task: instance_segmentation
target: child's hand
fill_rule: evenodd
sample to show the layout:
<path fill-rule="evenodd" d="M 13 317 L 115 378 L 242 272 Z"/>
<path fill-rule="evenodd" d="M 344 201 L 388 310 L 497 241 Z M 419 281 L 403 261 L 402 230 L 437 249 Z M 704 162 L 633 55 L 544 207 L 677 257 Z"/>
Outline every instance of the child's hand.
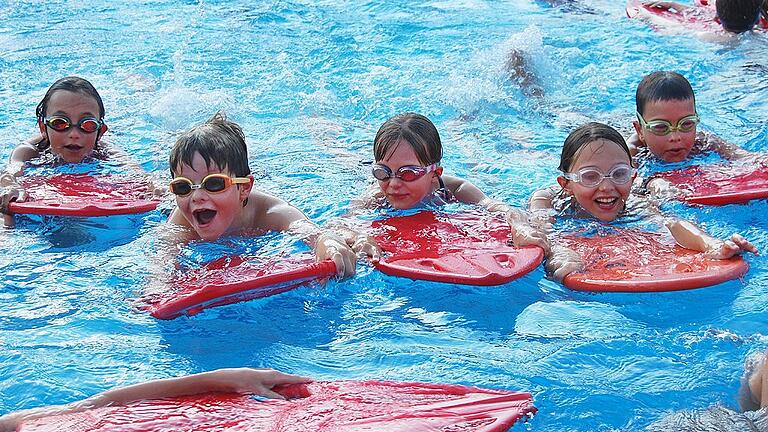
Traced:
<path fill-rule="evenodd" d="M 545 264 L 545 269 L 548 274 L 550 274 L 555 281 L 560 282 L 568 275 L 575 272 L 580 272 L 585 269 L 584 264 L 580 256 L 573 250 L 560 246 L 554 246 L 552 251 Z"/>
<path fill-rule="evenodd" d="M 10 202 L 17 201 L 21 202 L 28 200 L 28 194 L 24 188 L 17 183 L 14 183 L 0 188 L 0 213 L 9 214 L 8 207 Z"/>
<path fill-rule="evenodd" d="M 513 246 L 520 247 L 532 245 L 537 246 L 543 249 L 545 253 L 549 253 L 550 249 L 550 244 L 546 234 L 542 231 L 528 224 L 518 223 L 510 223 L 510 238 Z"/>
<path fill-rule="evenodd" d="M 335 263 L 337 271 L 337 277 L 344 278 L 354 275 L 356 263 L 356 254 L 346 243 L 342 238 L 335 234 L 327 232 L 318 237 L 315 247 L 315 252 L 316 258 L 320 261 L 330 259 Z"/>
<path fill-rule="evenodd" d="M 671 199 L 680 196 L 687 196 L 692 194 L 692 191 L 680 188 L 665 179 L 659 178 L 655 178 L 649 182 L 647 188 L 649 193 L 654 197 L 662 199 Z"/>
<path fill-rule="evenodd" d="M 368 256 L 372 262 L 377 262 L 380 260 L 382 252 L 374 238 L 370 236 L 362 234 L 358 234 L 350 246 L 357 256 L 361 258 Z"/>
<path fill-rule="evenodd" d="M 300 376 L 287 374 L 271 369 L 236 368 L 238 369 L 226 369 L 221 371 L 230 373 L 222 378 L 232 383 L 232 391 L 240 393 L 248 393 L 275 399 L 286 399 L 281 395 L 272 390 L 274 387 L 282 385 L 307 383 L 312 381 L 311 378 Z"/>
<path fill-rule="evenodd" d="M 733 234 L 730 240 L 723 241 L 719 241 L 709 246 L 707 250 L 705 251 L 706 255 L 716 259 L 727 259 L 740 254 L 742 251 L 758 254 L 758 250 L 754 245 L 739 234 Z"/>

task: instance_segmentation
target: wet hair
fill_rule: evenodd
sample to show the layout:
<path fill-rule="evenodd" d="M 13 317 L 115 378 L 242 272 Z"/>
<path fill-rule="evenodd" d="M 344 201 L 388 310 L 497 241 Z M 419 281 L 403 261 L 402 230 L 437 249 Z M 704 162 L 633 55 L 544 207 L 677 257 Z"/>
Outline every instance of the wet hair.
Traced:
<path fill-rule="evenodd" d="M 49 101 L 55 92 L 61 90 L 84 94 L 93 97 L 96 101 L 99 107 L 99 119 L 103 120 L 105 113 L 104 105 L 101 97 L 93 85 L 87 80 L 83 78 L 75 76 L 69 76 L 60 79 L 53 83 L 48 89 L 45 95 L 36 108 L 36 117 L 39 119 L 45 119 Z"/>
<path fill-rule="evenodd" d="M 381 161 L 393 152 L 399 143 L 403 141 L 410 145 L 416 154 L 419 161 L 424 165 L 438 164 L 442 157 L 442 147 L 439 134 L 433 123 L 425 116 L 415 113 L 404 113 L 395 116 L 384 122 L 375 136 L 373 149 L 375 161 Z"/>
<path fill-rule="evenodd" d="M 763 5 L 763 0 L 716 0 L 715 4 L 716 8 L 717 14 L 724 29 L 731 32 L 740 33 L 751 30 L 759 19 L 761 12 L 761 8 Z"/>
<path fill-rule="evenodd" d="M 678 73 L 669 71 L 656 71 L 644 77 L 638 85 L 636 92 L 636 108 L 637 112 L 643 115 L 646 104 L 651 102 L 675 100 L 683 100 L 692 99 L 695 107 L 695 98 L 693 90 L 690 83 L 685 77 Z"/>
<path fill-rule="evenodd" d="M 195 153 L 199 153 L 209 168 L 213 163 L 221 169 L 230 171 L 235 177 L 245 177 L 251 173 L 248 163 L 247 147 L 242 129 L 235 123 L 227 120 L 225 115 L 219 112 L 204 123 L 196 126 L 179 136 L 171 151 L 169 160 L 171 175 L 174 176 L 174 170 L 179 169 L 182 164 L 192 166 Z"/>
<path fill-rule="evenodd" d="M 612 142 L 620 146 L 626 153 L 630 161 L 632 160 L 630 151 L 622 135 L 612 127 L 601 123 L 591 122 L 581 126 L 570 133 L 564 142 L 561 157 L 559 168 L 564 173 L 568 171 L 582 149 L 590 143 L 602 139 Z"/>

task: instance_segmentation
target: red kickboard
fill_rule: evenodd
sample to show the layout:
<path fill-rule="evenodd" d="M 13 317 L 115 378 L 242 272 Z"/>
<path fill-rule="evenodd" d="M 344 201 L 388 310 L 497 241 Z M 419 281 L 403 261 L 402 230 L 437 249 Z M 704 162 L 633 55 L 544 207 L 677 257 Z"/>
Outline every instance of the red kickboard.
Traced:
<path fill-rule="evenodd" d="M 430 211 L 423 211 L 413 215 L 393 217 L 371 223 L 376 240 L 385 254 L 375 267 L 385 274 L 423 280 L 472 285 L 499 285 L 509 282 L 530 272 L 540 264 L 543 258 L 543 250 L 537 246 L 517 247 L 508 245 L 509 227 L 504 220 L 488 215 L 453 214 L 449 215 L 437 215 Z"/>
<path fill-rule="evenodd" d="M 746 273 L 749 267 L 746 261 L 739 257 L 722 260 L 707 258 L 703 253 L 664 243 L 660 234 L 627 229 L 605 236 L 586 237 L 573 235 L 560 238 L 565 245 L 580 254 L 587 270 L 583 273 L 574 273 L 564 277 L 564 285 L 572 290 L 611 292 L 652 292 L 686 290 L 714 285 L 740 277 Z"/>
<path fill-rule="evenodd" d="M 290 400 L 256 400 L 244 395 L 219 393 L 169 399 L 142 401 L 123 406 L 108 407 L 26 421 L 18 427 L 17 432 L 34 432 L 179 431 L 350 432 L 373 431 L 377 432 L 430 431 L 459 432 L 506 432 L 518 419 L 536 412 L 529 393 L 484 389 L 456 385 L 366 381 L 335 381 L 286 386 L 278 391 Z"/>
<path fill-rule="evenodd" d="M 94 176 L 83 174 L 61 174 L 48 177 L 32 176 L 23 178 L 19 181 L 29 194 L 29 200 L 22 202 L 13 202 L 9 204 L 9 210 L 14 213 L 59 216 L 107 216 L 142 213 L 154 210 L 160 201 L 154 197 L 146 182 L 128 181 L 110 175 Z"/>
<path fill-rule="evenodd" d="M 722 205 L 746 202 L 750 200 L 768 198 L 768 167 L 762 166 L 751 166 L 714 164 L 716 165 L 694 166 L 684 169 L 672 171 L 660 174 L 659 177 L 688 192 L 690 194 L 680 196 L 680 200 L 691 204 L 712 205 Z"/>
<path fill-rule="evenodd" d="M 310 254 L 301 254 L 286 258 L 271 257 L 263 258 L 224 257 L 211 262 L 199 268 L 191 270 L 174 279 L 168 286 L 168 290 L 147 294 L 143 299 L 149 312 L 158 319 L 172 319 L 182 315 L 192 316 L 208 308 L 265 297 L 285 292 L 310 282 L 328 278 L 336 275 L 336 265 L 330 260 L 318 262 Z"/>

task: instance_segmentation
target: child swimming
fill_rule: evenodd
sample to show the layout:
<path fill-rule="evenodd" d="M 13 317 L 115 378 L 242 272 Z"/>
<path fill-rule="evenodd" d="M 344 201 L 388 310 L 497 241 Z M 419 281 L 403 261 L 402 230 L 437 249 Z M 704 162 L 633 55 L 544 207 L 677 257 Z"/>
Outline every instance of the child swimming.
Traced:
<path fill-rule="evenodd" d="M 564 173 L 556 179 L 559 187 L 544 188 L 533 193 L 529 205 L 531 212 L 538 216 L 542 230 L 552 231 L 548 224 L 552 216 L 584 217 L 597 219 L 603 222 L 611 222 L 622 216 L 625 212 L 636 172 L 633 166 L 630 150 L 621 135 L 614 129 L 604 124 L 592 122 L 584 125 L 571 132 L 564 142 L 559 169 Z M 669 219 L 665 224 L 678 244 L 685 248 L 705 252 L 713 258 L 725 259 L 745 251 L 757 253 L 757 248 L 739 234 L 734 234 L 730 240 L 722 241 L 709 236 L 689 222 Z M 581 258 L 573 251 L 554 242 L 545 267 L 555 280 L 560 281 L 570 273 L 583 270 Z M 647 207 L 649 203 L 642 201 L 634 202 Z"/>
<path fill-rule="evenodd" d="M 688 80 L 677 72 L 663 71 L 656 71 L 644 77 L 639 84 L 636 91 L 636 119 L 633 123 L 635 132 L 627 141 L 632 154 L 641 161 L 647 158 L 657 158 L 665 162 L 680 162 L 692 156 L 708 152 L 715 152 L 725 159 L 733 160 L 753 156 L 753 154 L 710 133 L 697 132 L 697 126 L 700 121 L 696 108 L 694 92 Z"/>
<path fill-rule="evenodd" d="M 8 204 L 13 201 L 24 201 L 28 199 L 28 193 L 18 181 L 29 161 L 40 159 L 52 164 L 67 163 L 76 164 L 90 159 L 105 160 L 124 155 L 116 149 L 107 147 L 102 139 L 108 128 L 104 120 L 105 110 L 101 96 L 91 83 L 85 79 L 75 76 L 70 76 L 59 79 L 51 85 L 37 107 L 36 112 L 39 134 L 19 145 L 13 150 L 9 162 L 0 176 L 0 212 L 4 213 L 6 226 L 13 226 L 13 218 L 8 212 Z"/>
<path fill-rule="evenodd" d="M 213 241 L 226 234 L 246 232 L 260 235 L 270 231 L 287 231 L 298 235 L 313 247 L 317 260 L 332 259 L 336 265 L 338 276 L 345 277 L 355 273 L 356 255 L 339 236 L 329 231 L 324 232 L 307 218 L 302 212 L 281 199 L 256 189 L 250 171 L 244 134 L 238 125 L 227 120 L 224 115 L 218 113 L 206 122 L 193 128 L 180 136 L 173 147 L 169 158 L 171 175 L 170 190 L 176 197 L 176 206 L 168 220 L 168 224 L 182 227 L 182 232 L 173 232 L 172 243 L 198 239 Z"/>
<path fill-rule="evenodd" d="M 107 406 L 124 405 L 134 401 L 177 397 L 212 392 L 243 393 L 278 399 L 285 399 L 280 395 L 271 390 L 277 385 L 311 383 L 311 378 L 286 374 L 271 369 L 229 368 L 179 377 L 154 380 L 106 391 L 83 400 L 60 406 L 39 407 L 0 416 L 0 432 L 14 432 L 22 422 L 38 418 L 85 411 Z"/>
<path fill-rule="evenodd" d="M 476 204 L 492 212 L 505 212 L 510 225 L 515 246 L 537 245 L 547 250 L 549 246 L 545 235 L 532 227 L 528 222 L 528 215 L 508 205 L 488 197 L 478 188 L 466 180 L 456 177 L 443 175 L 443 167 L 439 165 L 442 157 L 442 147 L 439 134 L 433 123 L 423 115 L 412 113 L 404 113 L 393 117 L 382 124 L 375 137 L 373 149 L 375 162 L 372 168 L 372 174 L 376 181 L 360 200 L 353 203 L 353 207 L 372 209 L 388 207 L 401 210 L 408 209 L 425 204 L 444 204 L 454 202 Z M 356 242 L 348 236 L 348 242 Z M 359 243 L 359 236 L 351 236 L 355 238 Z"/>

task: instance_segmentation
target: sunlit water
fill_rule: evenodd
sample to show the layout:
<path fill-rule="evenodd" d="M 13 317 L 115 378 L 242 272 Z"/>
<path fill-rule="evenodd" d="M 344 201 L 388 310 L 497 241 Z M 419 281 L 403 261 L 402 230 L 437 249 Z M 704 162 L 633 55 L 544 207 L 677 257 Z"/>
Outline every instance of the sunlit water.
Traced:
<path fill-rule="evenodd" d="M 124 2 L 64 1 L 0 1 L 0 130 L 5 142 L 1 156 L 6 159 L 14 145 L 35 131 L 34 108 L 48 86 L 59 77 L 75 74 L 90 78 L 105 99 L 110 140 L 128 151 L 158 181 L 168 181 L 167 155 L 176 133 L 222 110 L 243 126 L 249 141 L 250 161 L 260 187 L 284 197 L 321 223 L 343 214 L 349 201 L 367 186 L 372 138 L 383 120 L 402 111 L 422 112 L 435 122 L 443 137 L 446 172 L 469 178 L 492 197 L 520 206 L 534 189 L 554 181 L 561 143 L 570 130 L 588 120 L 605 121 L 628 134 L 634 110 L 634 89 L 643 75 L 660 68 L 680 71 L 693 82 L 703 127 L 756 152 L 764 150 L 768 133 L 768 39 L 765 34 L 748 34 L 727 45 L 707 44 L 685 35 L 662 37 L 641 23 L 626 19 L 621 2 L 595 0 L 560 8 L 536 1 L 331 2 L 301 1 Z M 357 277 L 169 321 L 158 321 L 137 309 L 135 300 L 143 290 L 156 228 L 166 217 L 159 211 L 137 216 L 93 219 L 27 218 L 0 238 L 0 268 L 5 275 L 0 292 L 0 412 L 74 400 L 117 385 L 229 366 L 270 367 L 323 379 L 381 379 L 441 382 L 530 391 L 540 412 L 527 426 L 540 431 L 639 430 L 673 410 L 704 408 L 717 402 L 733 407 L 746 354 L 767 347 L 768 260 L 750 256 L 751 270 L 743 279 L 700 290 L 654 294 L 588 294 L 573 292 L 545 279 L 541 269 L 502 287 L 455 286 L 388 277 L 361 264 Z M 666 209 L 696 220 L 720 237 L 739 231 L 767 251 L 766 201 L 715 208 L 691 208 L 675 203 Z M 506 54 L 513 48 L 526 52 L 545 95 L 541 98 L 527 97 L 505 72 Z M 249 250 L 240 238 L 235 246 Z"/>

